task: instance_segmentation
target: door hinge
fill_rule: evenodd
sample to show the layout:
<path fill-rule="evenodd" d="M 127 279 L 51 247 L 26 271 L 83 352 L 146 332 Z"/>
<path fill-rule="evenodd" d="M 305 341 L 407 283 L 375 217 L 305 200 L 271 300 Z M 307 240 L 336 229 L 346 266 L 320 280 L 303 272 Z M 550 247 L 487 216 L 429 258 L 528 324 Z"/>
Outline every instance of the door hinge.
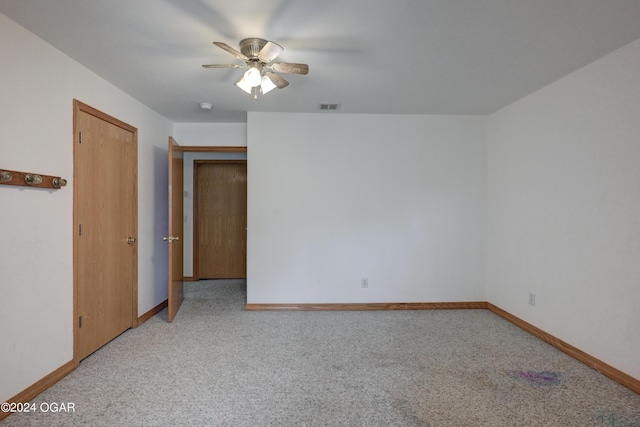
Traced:
<path fill-rule="evenodd" d="M 79 143 L 81 144 L 83 141 L 83 136 L 82 132 L 79 132 Z"/>
<path fill-rule="evenodd" d="M 79 328 L 83 327 L 82 326 L 83 322 L 82 316 L 79 316 Z"/>
<path fill-rule="evenodd" d="M 79 224 L 79 236 L 82 236 L 83 234 L 83 225 L 81 224 Z"/>

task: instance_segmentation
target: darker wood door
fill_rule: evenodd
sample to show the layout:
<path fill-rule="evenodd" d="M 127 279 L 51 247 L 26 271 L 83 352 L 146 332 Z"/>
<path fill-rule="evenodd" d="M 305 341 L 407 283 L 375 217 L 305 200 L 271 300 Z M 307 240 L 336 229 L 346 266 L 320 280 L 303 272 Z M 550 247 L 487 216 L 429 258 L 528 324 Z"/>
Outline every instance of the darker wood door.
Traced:
<path fill-rule="evenodd" d="M 229 161 L 201 160 L 195 162 L 195 214 L 194 241 L 197 278 L 202 279 L 246 278 L 246 232 L 247 210 L 247 161 Z"/>
<path fill-rule="evenodd" d="M 77 101 L 74 104 L 74 198 L 75 228 L 74 251 L 76 280 L 75 285 L 75 357 L 78 362 L 126 330 L 136 325 L 137 317 L 137 129 Z"/>

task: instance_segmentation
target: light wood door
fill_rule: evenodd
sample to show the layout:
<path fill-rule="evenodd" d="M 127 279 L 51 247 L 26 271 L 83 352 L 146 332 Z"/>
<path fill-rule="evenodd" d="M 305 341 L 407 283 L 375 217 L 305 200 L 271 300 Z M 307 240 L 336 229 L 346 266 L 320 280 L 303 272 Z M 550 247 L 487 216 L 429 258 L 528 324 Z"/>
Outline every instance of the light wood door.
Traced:
<path fill-rule="evenodd" d="M 164 239 L 168 244 L 168 321 L 172 323 L 184 298 L 183 281 L 183 193 L 184 189 L 183 182 L 183 169 L 184 165 L 183 154 L 178 143 L 171 137 L 169 138 L 168 161 L 168 207 L 169 221 L 168 233 Z"/>
<path fill-rule="evenodd" d="M 77 101 L 74 104 L 74 208 L 76 229 L 74 242 L 75 274 L 75 300 L 76 326 L 75 342 L 76 360 L 83 359 L 123 332 L 137 324 L 137 129 Z"/>
<path fill-rule="evenodd" d="M 195 229 L 197 277 L 201 279 L 246 278 L 246 232 L 247 210 L 247 161 L 195 161 L 196 214 Z"/>

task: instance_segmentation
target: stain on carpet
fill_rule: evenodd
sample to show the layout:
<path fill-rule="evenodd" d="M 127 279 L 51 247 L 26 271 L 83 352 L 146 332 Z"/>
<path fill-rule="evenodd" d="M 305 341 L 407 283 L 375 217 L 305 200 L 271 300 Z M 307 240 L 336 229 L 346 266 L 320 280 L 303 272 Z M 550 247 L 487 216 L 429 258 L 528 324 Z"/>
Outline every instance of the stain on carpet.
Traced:
<path fill-rule="evenodd" d="M 596 414 L 595 420 L 601 423 L 605 426 L 610 427 L 635 427 L 640 426 L 640 419 L 634 420 L 627 417 L 626 416 L 609 411 L 601 410 Z"/>
<path fill-rule="evenodd" d="M 516 379 L 533 385 L 542 386 L 552 386 L 557 385 L 561 383 L 561 377 L 560 373 L 551 371 L 528 371 L 516 370 L 511 372 L 511 376 Z"/>

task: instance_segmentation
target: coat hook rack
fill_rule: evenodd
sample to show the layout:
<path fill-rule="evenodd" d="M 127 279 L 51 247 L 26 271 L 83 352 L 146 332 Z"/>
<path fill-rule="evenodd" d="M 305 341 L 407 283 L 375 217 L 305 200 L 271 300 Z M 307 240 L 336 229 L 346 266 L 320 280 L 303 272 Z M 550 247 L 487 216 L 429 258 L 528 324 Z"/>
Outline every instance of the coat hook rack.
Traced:
<path fill-rule="evenodd" d="M 59 189 L 67 185 L 67 180 L 60 177 L 24 172 L 2 169 L 0 169 L 0 185 L 9 185 L 42 188 Z"/>

